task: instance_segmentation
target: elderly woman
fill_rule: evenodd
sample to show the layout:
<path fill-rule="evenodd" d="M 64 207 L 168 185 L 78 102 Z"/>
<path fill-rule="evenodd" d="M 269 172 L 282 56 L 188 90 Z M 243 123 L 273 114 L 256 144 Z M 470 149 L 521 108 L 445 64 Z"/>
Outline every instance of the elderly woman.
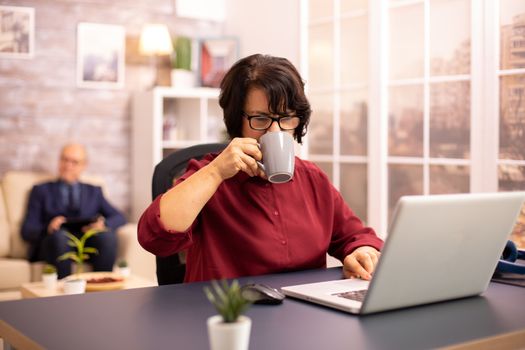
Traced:
<path fill-rule="evenodd" d="M 220 154 L 210 154 L 199 161 L 191 160 L 185 173 L 169 191 L 155 199 L 143 214 L 139 222 L 138 236 L 140 244 L 147 250 L 158 256 L 167 256 L 187 249 L 186 282 L 263 274 L 326 267 L 326 252 L 343 262 L 343 273 L 346 278 L 357 277 L 369 280 L 377 263 L 382 242 L 371 228 L 366 227 L 345 203 L 339 192 L 333 187 L 325 174 L 314 164 L 296 157 L 294 175 L 291 181 L 281 184 L 270 183 L 256 162 L 263 158 L 257 141 L 267 132 L 284 131 L 290 133 L 300 144 L 305 134 L 311 112 L 310 105 L 305 95 L 303 82 L 298 72 L 287 59 L 257 54 L 240 60 L 228 71 L 221 84 L 220 105 L 224 111 L 224 120 L 231 141 Z"/>

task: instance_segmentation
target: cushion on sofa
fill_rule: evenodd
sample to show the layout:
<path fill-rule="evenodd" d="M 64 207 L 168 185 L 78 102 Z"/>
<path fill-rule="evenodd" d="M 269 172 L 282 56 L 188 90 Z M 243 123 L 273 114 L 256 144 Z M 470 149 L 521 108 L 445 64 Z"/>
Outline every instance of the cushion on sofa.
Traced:
<path fill-rule="evenodd" d="M 0 258 L 0 276 L 3 276 L 0 279 L 0 290 L 18 288 L 22 284 L 31 281 L 31 269 L 30 265 L 28 261 L 24 259 Z"/>
<path fill-rule="evenodd" d="M 6 206 L 9 225 L 9 234 L 11 247 L 10 252 L 10 257 L 17 258 L 26 258 L 27 254 L 27 244 L 21 239 L 20 230 L 22 221 L 25 215 L 29 194 L 34 184 L 49 180 L 52 176 L 45 174 L 32 172 L 12 171 L 5 174 L 2 180 L 2 187 L 4 194 Z"/>

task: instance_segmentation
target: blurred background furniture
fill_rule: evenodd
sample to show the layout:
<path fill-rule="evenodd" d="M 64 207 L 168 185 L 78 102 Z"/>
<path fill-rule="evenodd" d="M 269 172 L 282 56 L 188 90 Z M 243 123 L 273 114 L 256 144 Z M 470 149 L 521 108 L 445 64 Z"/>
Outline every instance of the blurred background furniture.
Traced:
<path fill-rule="evenodd" d="M 26 258 L 27 246 L 21 237 L 20 232 L 21 223 L 24 218 L 27 206 L 27 202 L 31 189 L 36 184 L 54 179 L 56 175 L 24 171 L 8 171 L 0 181 L 0 300 L 15 297 L 21 285 L 28 282 L 41 281 L 43 262 L 30 263 Z M 117 230 L 119 246 L 118 245 L 117 261 L 126 260 L 132 271 L 136 275 L 154 281 L 155 277 L 154 261 L 153 257 L 141 248 L 137 240 L 137 227 L 135 223 L 128 223 Z M 82 181 L 100 186 L 107 197 L 106 185 L 101 178 L 94 176 L 84 176 Z"/>
<path fill-rule="evenodd" d="M 226 134 L 223 119 L 223 113 L 218 101 L 220 89 L 200 87 L 190 88 L 176 87 L 156 87 L 150 90 L 135 92 L 132 102 L 132 143 L 131 156 L 132 186 L 130 191 L 131 197 L 131 220 L 137 221 L 150 203 L 151 192 L 145 184 L 150 183 L 153 169 L 164 158 L 175 151 L 199 144 L 217 142 L 224 142 Z"/>
<path fill-rule="evenodd" d="M 208 153 L 216 152 L 220 152 L 228 145 L 223 143 L 210 143 L 204 144 L 196 145 L 173 152 L 156 165 L 152 179 L 152 200 L 172 187 L 175 180 L 185 172 L 188 162 L 192 159 L 200 159 Z M 182 283 L 184 279 L 185 271 L 185 253 L 179 253 L 166 257 L 156 257 L 156 270 L 157 280 L 159 285 Z"/>
<path fill-rule="evenodd" d="M 58 281 L 55 288 L 47 288 L 43 282 L 37 282 L 25 283 L 21 285 L 20 292 L 23 299 L 31 298 L 48 297 L 65 295 L 64 288 L 64 279 Z M 114 290 L 138 288 L 151 287 L 157 286 L 153 280 L 134 275 L 129 275 L 124 280 L 121 286 L 96 286 L 98 289 L 86 289 L 87 292 L 105 291 Z M 112 273 L 107 273 L 111 276 Z"/>

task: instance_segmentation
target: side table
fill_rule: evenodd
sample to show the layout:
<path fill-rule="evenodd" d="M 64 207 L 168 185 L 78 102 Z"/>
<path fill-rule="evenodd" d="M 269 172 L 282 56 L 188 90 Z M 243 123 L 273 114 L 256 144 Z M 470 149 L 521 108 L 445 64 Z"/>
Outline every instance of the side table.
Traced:
<path fill-rule="evenodd" d="M 22 284 L 20 288 L 22 298 L 29 298 L 48 297 L 55 296 L 64 295 L 63 288 L 64 280 L 59 280 L 55 289 L 49 289 L 45 288 L 43 282 L 34 282 Z M 139 288 L 146 287 L 157 286 L 156 282 L 135 275 L 131 275 L 125 278 L 123 289 Z M 88 293 L 93 293 L 91 292 L 85 292 Z"/>

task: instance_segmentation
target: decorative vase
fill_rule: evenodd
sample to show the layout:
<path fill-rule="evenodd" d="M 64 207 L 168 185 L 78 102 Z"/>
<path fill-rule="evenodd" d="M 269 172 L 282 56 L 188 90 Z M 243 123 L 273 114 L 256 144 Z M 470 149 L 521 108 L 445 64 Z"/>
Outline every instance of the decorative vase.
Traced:
<path fill-rule="evenodd" d="M 182 88 L 188 88 L 195 87 L 196 85 L 195 79 L 195 75 L 193 71 L 182 69 L 172 69 L 171 72 L 171 84 L 173 87 Z"/>
<path fill-rule="evenodd" d="M 217 315 L 210 317 L 207 321 L 209 341 L 211 350 L 248 350 L 251 327 L 251 319 L 245 316 L 239 316 L 236 322 L 228 323 L 224 322 L 222 316 Z"/>
<path fill-rule="evenodd" d="M 86 286 L 86 281 L 83 279 L 71 279 L 69 280 L 65 280 L 64 285 L 64 293 L 69 295 L 70 294 L 81 294 L 85 292 Z"/>
<path fill-rule="evenodd" d="M 129 277 L 131 273 L 131 269 L 128 267 L 118 267 L 118 273 L 123 277 Z"/>
<path fill-rule="evenodd" d="M 42 276 L 42 280 L 45 288 L 49 290 L 52 290 L 56 288 L 57 284 L 57 273 L 53 273 L 49 274 L 43 274 Z"/>

